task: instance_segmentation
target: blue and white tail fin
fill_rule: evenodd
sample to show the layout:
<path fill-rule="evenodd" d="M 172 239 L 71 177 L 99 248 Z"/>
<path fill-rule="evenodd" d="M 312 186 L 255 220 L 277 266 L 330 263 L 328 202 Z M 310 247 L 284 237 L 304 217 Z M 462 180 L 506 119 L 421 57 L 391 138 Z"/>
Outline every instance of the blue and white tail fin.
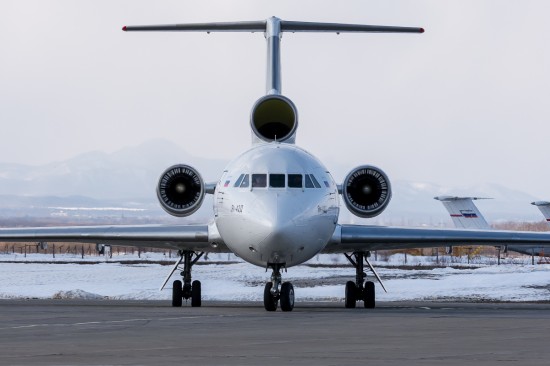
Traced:
<path fill-rule="evenodd" d="M 487 222 L 476 206 L 473 201 L 481 199 L 486 199 L 488 198 L 472 197 L 442 196 L 434 197 L 434 199 L 441 201 L 449 213 L 456 228 L 475 229 L 491 229 L 490 225 Z"/>
<path fill-rule="evenodd" d="M 535 201 L 537 202 L 532 202 L 533 205 L 537 206 L 545 218 L 548 223 L 550 224 L 550 202 L 546 201 Z"/>

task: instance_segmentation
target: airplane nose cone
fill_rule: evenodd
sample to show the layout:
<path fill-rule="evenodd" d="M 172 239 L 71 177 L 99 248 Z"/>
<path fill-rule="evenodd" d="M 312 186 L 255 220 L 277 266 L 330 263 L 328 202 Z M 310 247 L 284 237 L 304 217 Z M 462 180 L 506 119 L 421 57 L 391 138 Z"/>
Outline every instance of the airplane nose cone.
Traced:
<path fill-rule="evenodd" d="M 304 195 L 302 191 L 291 192 L 283 191 L 283 193 L 257 190 L 255 200 L 245 204 L 245 209 L 241 211 L 219 217 L 217 221 L 218 229 L 228 247 L 247 261 L 262 266 L 273 263 L 284 264 L 288 267 L 304 262 L 319 252 L 326 244 L 334 232 L 337 214 L 326 208 L 326 198 L 314 199 Z"/>
<path fill-rule="evenodd" d="M 285 263 L 289 261 L 291 255 L 300 249 L 300 235 L 297 231 L 297 223 L 303 214 L 303 208 L 292 201 L 278 195 L 273 195 L 267 200 L 262 200 L 262 205 L 267 203 L 272 206 L 268 209 L 257 211 L 262 213 L 253 220 L 257 226 L 257 231 L 263 233 L 264 238 L 253 248 L 261 253 L 264 258 L 268 258 L 268 262 L 273 263 Z"/>

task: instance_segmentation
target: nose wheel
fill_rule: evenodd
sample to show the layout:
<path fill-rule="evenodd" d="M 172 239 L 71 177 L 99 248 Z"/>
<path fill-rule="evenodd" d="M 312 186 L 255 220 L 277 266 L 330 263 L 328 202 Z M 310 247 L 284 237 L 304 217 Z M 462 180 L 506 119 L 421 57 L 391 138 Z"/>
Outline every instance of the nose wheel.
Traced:
<path fill-rule="evenodd" d="M 282 264 L 274 264 L 269 266 L 273 267 L 273 271 L 270 282 L 267 282 L 264 288 L 264 307 L 266 311 L 276 311 L 280 301 L 281 310 L 286 312 L 288 311 L 292 311 L 294 307 L 294 302 L 295 298 L 293 285 L 289 282 L 285 282 L 281 284 L 282 278 L 280 271 Z"/>

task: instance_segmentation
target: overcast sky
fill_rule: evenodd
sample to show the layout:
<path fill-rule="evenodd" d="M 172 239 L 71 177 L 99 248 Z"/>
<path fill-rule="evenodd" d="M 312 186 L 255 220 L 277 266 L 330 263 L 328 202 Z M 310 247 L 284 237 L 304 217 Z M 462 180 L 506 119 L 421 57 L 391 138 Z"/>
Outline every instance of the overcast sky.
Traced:
<path fill-rule="evenodd" d="M 39 164 L 61 160 L 92 150 L 110 152 L 154 138 L 172 139 L 195 156 L 231 159 L 250 146 L 249 112 L 252 104 L 265 93 L 265 43 L 262 33 L 122 33 L 122 25 L 223 21 L 258 20 L 273 16 L 291 20 L 338 22 L 425 27 L 425 34 L 284 34 L 282 47 L 283 93 L 296 103 L 300 116 L 297 143 L 325 161 L 329 169 L 337 163 L 353 167 L 364 162 L 380 166 L 393 179 L 431 182 L 452 187 L 497 183 L 550 199 L 550 168 L 548 164 L 550 129 L 550 29 L 548 1 L 463 0 L 397 1 L 226 1 L 49 1 L 1 0 L 0 11 L 0 162 Z"/>

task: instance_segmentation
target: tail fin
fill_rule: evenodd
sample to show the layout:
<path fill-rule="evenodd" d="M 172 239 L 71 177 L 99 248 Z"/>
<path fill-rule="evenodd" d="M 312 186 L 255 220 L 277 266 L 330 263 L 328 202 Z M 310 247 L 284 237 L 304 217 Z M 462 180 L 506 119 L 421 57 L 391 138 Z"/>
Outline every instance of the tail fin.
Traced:
<path fill-rule="evenodd" d="M 442 202 L 450 214 L 454 224 L 457 228 L 474 229 L 492 229 L 476 207 L 473 201 L 488 198 L 469 197 L 437 196 L 433 198 Z M 540 245 L 538 246 L 503 246 L 504 252 L 511 251 L 529 255 L 550 256 L 550 249 L 548 246 Z M 550 202 L 540 201 L 531 203 L 539 208 L 550 224 Z"/>
<path fill-rule="evenodd" d="M 204 23 L 158 25 L 148 25 L 124 26 L 121 30 L 130 32 L 137 31 L 168 31 L 191 32 L 264 32 L 268 47 L 267 72 L 267 81 L 266 92 L 268 95 L 273 94 L 282 94 L 281 90 L 280 39 L 283 32 L 333 32 L 338 34 L 343 33 L 424 33 L 424 29 L 419 27 L 380 26 L 376 25 L 351 24 L 287 21 L 272 17 L 265 20 L 254 21 Z"/>
<path fill-rule="evenodd" d="M 449 213 L 454 224 L 457 228 L 474 229 L 491 229 L 491 228 L 476 206 L 473 201 L 486 198 L 474 197 L 439 196 L 438 197 L 434 197 L 434 199 L 441 201 Z"/>
<path fill-rule="evenodd" d="M 532 202 L 532 205 L 534 205 L 538 207 L 541 212 L 544 216 L 547 222 L 550 224 L 550 202 L 544 201 L 535 201 L 537 202 Z"/>

